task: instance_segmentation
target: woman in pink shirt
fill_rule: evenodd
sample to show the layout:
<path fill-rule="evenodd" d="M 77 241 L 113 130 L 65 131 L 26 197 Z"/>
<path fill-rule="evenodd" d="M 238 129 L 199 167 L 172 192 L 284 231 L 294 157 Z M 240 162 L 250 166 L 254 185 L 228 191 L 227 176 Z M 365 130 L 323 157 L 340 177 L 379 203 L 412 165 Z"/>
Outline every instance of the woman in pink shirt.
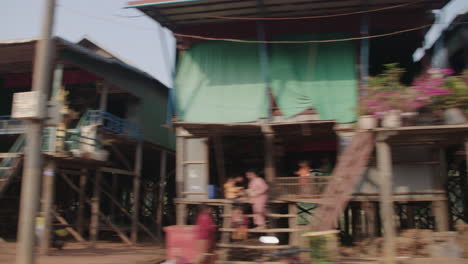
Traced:
<path fill-rule="evenodd" d="M 196 238 L 198 245 L 198 250 L 199 256 L 195 262 L 200 264 L 203 263 L 210 263 L 209 259 L 214 249 L 215 241 L 215 233 L 216 227 L 213 221 L 211 208 L 206 205 L 201 205 L 200 207 L 198 216 L 196 222 Z"/>
<path fill-rule="evenodd" d="M 246 176 L 249 180 L 248 193 L 252 206 L 254 217 L 254 223 L 259 230 L 265 228 L 265 209 L 266 203 L 268 199 L 267 190 L 268 192 L 268 186 L 264 180 L 260 177 L 258 175 L 255 171 L 251 170 L 246 172 Z"/>

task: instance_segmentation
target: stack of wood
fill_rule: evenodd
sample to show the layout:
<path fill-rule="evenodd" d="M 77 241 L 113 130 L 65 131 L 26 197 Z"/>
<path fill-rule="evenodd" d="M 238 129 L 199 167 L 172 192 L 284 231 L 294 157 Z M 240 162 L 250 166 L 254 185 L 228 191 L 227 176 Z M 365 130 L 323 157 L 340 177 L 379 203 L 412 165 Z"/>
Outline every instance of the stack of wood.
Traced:
<path fill-rule="evenodd" d="M 459 246 L 463 251 L 463 256 L 464 258 L 468 258 L 468 223 L 460 223 L 462 222 L 458 223 L 456 227 L 457 229 L 457 243 Z"/>

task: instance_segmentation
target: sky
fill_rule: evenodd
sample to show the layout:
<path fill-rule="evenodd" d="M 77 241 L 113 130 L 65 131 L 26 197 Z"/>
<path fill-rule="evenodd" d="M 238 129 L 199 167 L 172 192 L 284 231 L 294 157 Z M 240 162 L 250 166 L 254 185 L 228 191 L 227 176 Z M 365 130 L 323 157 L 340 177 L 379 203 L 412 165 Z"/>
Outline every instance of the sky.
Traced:
<path fill-rule="evenodd" d="M 74 42 L 86 37 L 122 60 L 148 73 L 168 86 L 172 86 L 172 73 L 175 50 L 175 40 L 167 29 L 162 27 L 156 22 L 135 9 L 123 9 L 129 0 L 56 0 L 58 5 L 56 9 L 54 29 L 54 34 L 67 40 Z M 0 9 L 0 40 L 7 40 L 31 38 L 39 37 L 41 28 L 42 17 L 46 0 L 3 0 Z"/>

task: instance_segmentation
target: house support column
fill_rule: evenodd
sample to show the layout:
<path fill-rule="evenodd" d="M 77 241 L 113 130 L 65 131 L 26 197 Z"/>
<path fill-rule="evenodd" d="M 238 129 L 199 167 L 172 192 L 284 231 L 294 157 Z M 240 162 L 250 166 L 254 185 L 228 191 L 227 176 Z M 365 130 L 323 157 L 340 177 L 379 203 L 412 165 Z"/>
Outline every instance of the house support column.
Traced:
<path fill-rule="evenodd" d="M 44 222 L 44 228 L 42 237 L 40 239 L 40 255 L 48 255 L 51 243 L 52 229 L 51 230 L 52 224 L 53 214 L 52 216 L 55 191 L 55 162 L 52 160 L 47 164 L 43 174 L 41 207 L 42 214 L 41 215 Z"/>
<path fill-rule="evenodd" d="M 184 167 L 185 147 L 185 143 L 186 139 L 183 135 L 183 128 L 177 127 L 176 130 L 176 198 L 179 199 L 183 198 L 182 194 L 184 190 Z M 185 220 L 185 214 L 184 210 L 186 209 L 184 204 L 176 203 L 176 225 L 180 225 L 184 224 Z"/>
<path fill-rule="evenodd" d="M 77 226 L 77 230 L 80 236 L 83 236 L 84 230 L 84 212 L 86 200 L 86 194 L 87 174 L 87 169 L 81 169 L 79 187 L 79 200 L 78 211 Z"/>
<path fill-rule="evenodd" d="M 436 231 L 440 232 L 444 232 L 449 230 L 448 204 L 448 200 L 439 200 L 432 202 L 432 212 L 435 218 Z M 440 147 L 439 152 L 439 173 L 435 175 L 437 178 L 435 181 L 437 190 L 446 192 L 446 184 L 448 175 L 447 174 L 447 169 L 445 153 L 445 149 L 442 147 Z"/>
<path fill-rule="evenodd" d="M 269 184 L 273 183 L 276 176 L 276 173 L 274 161 L 275 160 L 274 153 L 274 134 L 272 129 L 271 126 L 266 125 L 262 127 L 262 131 L 264 135 L 265 139 L 265 176 L 266 180 Z"/>
<path fill-rule="evenodd" d="M 138 228 L 140 209 L 140 195 L 141 173 L 142 166 L 143 150 L 143 142 L 139 141 L 136 149 L 135 160 L 134 171 L 133 186 L 133 190 L 134 198 L 132 210 L 132 218 L 131 237 L 131 241 L 133 244 L 137 244 L 138 234 Z"/>
<path fill-rule="evenodd" d="M 96 247 L 96 243 L 98 238 L 99 229 L 100 197 L 100 191 L 101 193 L 100 186 L 102 172 L 98 169 L 96 172 L 95 180 L 94 181 L 94 185 L 93 196 L 91 200 L 91 212 L 90 235 L 90 247 L 92 248 Z"/>
<path fill-rule="evenodd" d="M 160 162 L 159 189 L 158 195 L 160 196 L 158 198 L 159 204 L 157 208 L 156 219 L 157 237 L 162 240 L 162 234 L 164 203 L 164 198 L 166 183 L 167 158 L 167 151 L 163 150 L 161 152 Z"/>
<path fill-rule="evenodd" d="M 396 256 L 395 232 L 394 213 L 392 191 L 392 183 L 393 179 L 391 149 L 388 143 L 383 139 L 378 139 L 377 146 L 377 157 L 378 169 L 380 176 L 380 214 L 383 225 L 383 236 L 384 240 L 383 259 L 385 264 L 395 264 L 396 262 L 395 256 Z"/>

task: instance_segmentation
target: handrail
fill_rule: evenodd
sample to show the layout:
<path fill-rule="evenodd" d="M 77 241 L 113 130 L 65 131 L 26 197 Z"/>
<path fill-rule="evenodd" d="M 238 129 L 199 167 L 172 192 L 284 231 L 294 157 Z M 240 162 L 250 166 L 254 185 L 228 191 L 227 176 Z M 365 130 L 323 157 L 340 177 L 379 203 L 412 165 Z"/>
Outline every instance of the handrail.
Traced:
<path fill-rule="evenodd" d="M 20 135 L 12 146 L 9 150 L 9 153 L 16 153 L 21 151 L 25 145 L 26 138 L 25 135 Z M 0 167 L 9 167 L 11 164 L 14 158 L 4 158 L 0 163 Z M 1 171 L 0 174 L 0 178 L 4 177 L 4 176 L 7 171 Z"/>
<path fill-rule="evenodd" d="M 138 125 L 123 119 L 112 114 L 101 110 L 88 110 L 87 114 L 88 120 L 87 124 L 100 124 L 104 129 L 108 130 L 117 134 L 123 135 L 134 139 L 141 140 L 143 136 L 141 126 Z"/>

